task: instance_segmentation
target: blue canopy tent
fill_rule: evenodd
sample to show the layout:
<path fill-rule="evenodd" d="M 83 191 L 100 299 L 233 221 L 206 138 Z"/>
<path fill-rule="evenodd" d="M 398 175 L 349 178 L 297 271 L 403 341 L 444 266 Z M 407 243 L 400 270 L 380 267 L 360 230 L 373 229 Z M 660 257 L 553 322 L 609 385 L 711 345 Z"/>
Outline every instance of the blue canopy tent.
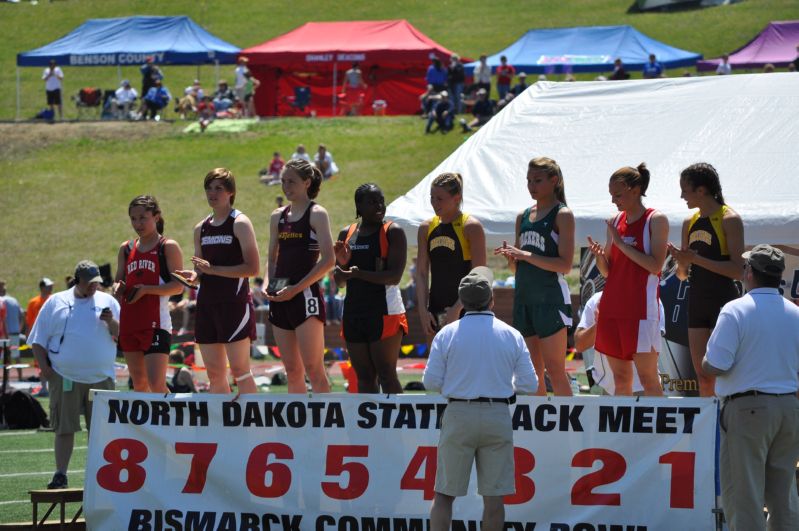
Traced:
<path fill-rule="evenodd" d="M 658 60 L 667 68 L 691 66 L 703 58 L 701 54 L 672 47 L 647 36 L 628 25 L 544 29 L 530 30 L 507 48 L 487 58 L 487 64 L 493 69 L 500 65 L 500 57 L 504 55 L 517 71 L 532 74 L 603 72 L 612 70 L 615 58 L 620 58 L 628 71 L 642 69 L 650 54 L 655 54 Z M 478 61 L 465 65 L 466 74 L 471 76 Z"/>
<path fill-rule="evenodd" d="M 153 16 L 135 16 L 130 17 L 103 19 L 90 19 L 65 36 L 40 48 L 17 54 L 17 111 L 19 115 L 19 67 L 45 67 L 52 58 L 61 66 L 116 66 L 142 64 L 151 55 L 156 64 L 189 65 L 214 64 L 230 64 L 236 61 L 240 48 L 220 39 L 208 32 L 186 16 L 169 17 Z"/>

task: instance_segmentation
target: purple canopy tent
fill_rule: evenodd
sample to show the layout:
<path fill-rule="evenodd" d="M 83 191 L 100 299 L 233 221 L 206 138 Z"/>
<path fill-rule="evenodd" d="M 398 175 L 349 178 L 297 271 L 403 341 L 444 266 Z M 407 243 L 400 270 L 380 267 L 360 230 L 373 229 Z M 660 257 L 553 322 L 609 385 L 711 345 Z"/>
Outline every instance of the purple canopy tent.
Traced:
<path fill-rule="evenodd" d="M 761 68 L 770 63 L 777 67 L 785 67 L 797 58 L 797 45 L 799 45 L 799 20 L 797 21 L 779 21 L 770 23 L 752 40 L 741 48 L 729 54 L 729 62 L 733 69 L 756 69 Z M 721 58 L 702 60 L 697 63 L 697 70 L 702 71 L 715 70 L 720 63 Z"/>

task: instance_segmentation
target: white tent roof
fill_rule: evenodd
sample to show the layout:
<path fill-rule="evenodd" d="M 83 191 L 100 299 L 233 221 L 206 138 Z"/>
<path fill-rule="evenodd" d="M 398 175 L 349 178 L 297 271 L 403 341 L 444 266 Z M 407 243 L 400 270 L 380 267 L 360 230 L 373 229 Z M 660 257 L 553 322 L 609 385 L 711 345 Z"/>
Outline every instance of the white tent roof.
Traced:
<path fill-rule="evenodd" d="M 416 227 L 434 214 L 428 198 L 433 177 L 445 171 L 459 171 L 464 177 L 464 211 L 478 218 L 484 224 L 489 245 L 498 245 L 502 239 L 512 240 L 517 213 L 533 203 L 526 187 L 526 163 L 535 156 L 548 156 L 558 161 L 564 175 L 567 200 L 576 217 L 576 243 L 584 246 L 588 234 L 604 242 L 605 220 L 615 212 L 607 188 L 610 175 L 618 168 L 646 162 L 652 176 L 645 204 L 663 211 L 670 220 L 670 241 L 679 243 L 682 220 L 690 213 L 680 196 L 679 172 L 696 161 L 713 163 L 720 175 L 726 202 L 744 219 L 746 243 L 793 244 L 799 240 L 799 73 L 778 73 L 670 79 L 558 83 L 541 81 L 525 91 L 415 186 L 388 206 L 387 217 L 404 227 L 411 241 L 416 241 Z"/>

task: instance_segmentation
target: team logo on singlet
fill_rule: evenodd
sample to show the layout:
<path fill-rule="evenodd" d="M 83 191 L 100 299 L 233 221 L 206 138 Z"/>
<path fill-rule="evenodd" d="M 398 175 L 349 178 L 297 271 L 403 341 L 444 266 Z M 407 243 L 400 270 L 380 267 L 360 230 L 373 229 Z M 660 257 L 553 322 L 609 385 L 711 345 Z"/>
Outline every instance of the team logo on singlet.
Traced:
<path fill-rule="evenodd" d="M 545 251 L 546 242 L 544 236 L 535 231 L 524 231 L 520 236 L 520 244 L 522 248 L 527 247 L 533 247 L 543 252 Z"/>
<path fill-rule="evenodd" d="M 153 272 L 156 270 L 156 265 L 154 261 L 147 259 L 133 259 L 127 266 L 126 270 L 128 274 L 130 274 L 139 271 L 147 270 Z"/>
<path fill-rule="evenodd" d="M 636 246 L 637 244 L 637 240 L 635 236 L 624 236 L 623 235 L 622 240 L 625 244 L 632 246 Z"/>
<path fill-rule="evenodd" d="M 698 241 L 703 243 L 709 246 L 712 245 L 712 235 L 710 232 L 703 230 L 698 230 L 691 233 L 689 240 L 689 245 L 693 244 L 693 243 Z"/>
<path fill-rule="evenodd" d="M 430 242 L 430 249 L 431 251 L 439 247 L 445 247 L 452 251 L 456 250 L 455 249 L 455 240 L 448 236 L 440 236 L 433 238 Z"/>
<path fill-rule="evenodd" d="M 233 243 L 233 235 L 214 235 L 212 236 L 203 236 L 201 240 L 201 245 L 228 245 Z"/>
<path fill-rule="evenodd" d="M 282 232 L 279 232 L 278 237 L 280 240 L 299 239 L 303 238 L 303 233 L 299 232 L 280 231 Z"/>
<path fill-rule="evenodd" d="M 367 250 L 371 247 L 367 244 L 349 244 L 351 250 Z"/>

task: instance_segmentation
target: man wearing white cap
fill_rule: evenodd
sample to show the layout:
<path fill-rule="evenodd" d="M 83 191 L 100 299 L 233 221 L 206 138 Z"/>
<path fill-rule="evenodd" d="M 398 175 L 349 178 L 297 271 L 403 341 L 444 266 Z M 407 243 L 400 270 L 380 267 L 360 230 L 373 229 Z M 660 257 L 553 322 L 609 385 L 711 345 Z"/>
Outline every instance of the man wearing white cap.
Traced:
<path fill-rule="evenodd" d="M 527 347 L 520 333 L 493 315 L 493 276 L 489 268 L 479 265 L 461 280 L 458 291 L 465 313 L 461 319 L 443 327 L 434 338 L 423 380 L 426 389 L 438 391 L 449 400 L 441 424 L 434 498 L 431 509 L 430 526 L 431 531 L 447 531 L 450 526 L 454 499 L 467 493 L 472 464 L 476 462 L 479 493 L 484 499 L 482 531 L 500 531 L 504 525 L 503 496 L 515 493 L 513 446 L 513 435 L 509 405 L 515 402 L 515 393 L 534 394 L 538 384 Z"/>
<path fill-rule="evenodd" d="M 118 118 L 128 118 L 135 102 L 138 97 L 138 94 L 128 80 L 123 80 L 119 88 L 115 92 L 114 99 Z"/>
<path fill-rule="evenodd" d="M 730 531 L 786 530 L 799 530 L 799 504 L 795 474 L 799 450 L 799 307 L 784 298 L 778 291 L 785 266 L 784 252 L 769 245 L 758 245 L 744 255 L 744 283 L 749 293 L 726 304 L 722 309 L 708 343 L 701 368 L 708 374 L 716 376 L 715 390 L 723 404 L 719 419 L 721 436 L 719 460 L 722 506 Z M 768 522 L 763 516 L 764 505 L 768 511 Z"/>
<path fill-rule="evenodd" d="M 28 342 L 40 367 L 42 377 L 49 382 L 51 396 L 50 407 L 51 421 L 55 434 L 55 452 L 56 472 L 48 485 L 49 489 L 64 488 L 68 486 L 66 474 L 74 443 L 74 433 L 80 430 L 80 413 L 84 414 L 88 430 L 91 420 L 91 407 L 89 396 L 91 389 L 114 390 L 116 345 L 114 340 L 119 330 L 119 304 L 113 297 L 97 290 L 102 280 L 98 266 L 91 261 L 80 261 L 76 267 L 73 287 L 53 295 L 45 302 L 28 337 Z"/>

